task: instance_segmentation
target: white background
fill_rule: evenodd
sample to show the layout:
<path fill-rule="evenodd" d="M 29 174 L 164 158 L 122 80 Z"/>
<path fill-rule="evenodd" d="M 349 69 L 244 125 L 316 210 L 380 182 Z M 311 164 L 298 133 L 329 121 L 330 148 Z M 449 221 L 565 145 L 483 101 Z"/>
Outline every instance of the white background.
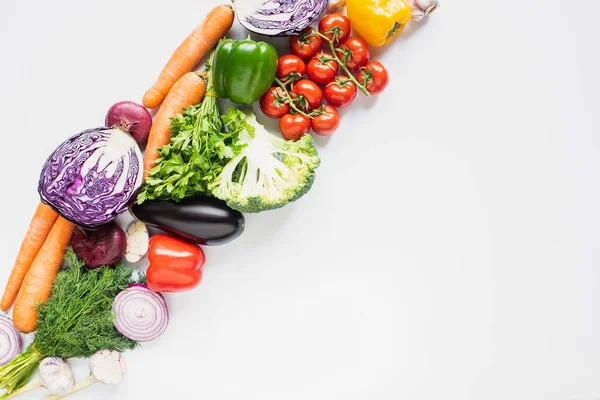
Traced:
<path fill-rule="evenodd" d="M 600 195 L 598 180 L 600 161 L 598 17 L 600 5 L 597 1 L 447 0 L 428 22 L 404 34 L 389 46 L 371 52 L 391 71 L 391 86 L 375 99 L 362 98 L 344 113 L 339 131 L 329 140 L 318 140 L 322 162 L 313 191 L 296 203 L 278 211 L 248 216 L 244 235 L 226 247 L 208 248 L 204 281 L 196 290 L 167 296 L 171 319 L 167 332 L 157 340 L 125 355 L 129 370 L 120 386 L 98 385 L 73 399 L 128 398 L 304 400 L 313 399 L 591 400 L 600 398 Z M 179 42 L 202 20 L 209 8 L 223 1 L 28 1 L 0 1 L 0 111 L 2 126 L 2 209 L 0 281 L 4 283 L 38 200 L 36 189 L 39 172 L 48 154 L 65 138 L 84 129 L 101 125 L 110 104 L 125 99 L 139 101 Z M 84 362 L 73 362 L 78 378 L 88 374 Z M 42 398 L 42 389 L 28 399 Z M 244 36 L 236 22 L 236 36 Z"/>

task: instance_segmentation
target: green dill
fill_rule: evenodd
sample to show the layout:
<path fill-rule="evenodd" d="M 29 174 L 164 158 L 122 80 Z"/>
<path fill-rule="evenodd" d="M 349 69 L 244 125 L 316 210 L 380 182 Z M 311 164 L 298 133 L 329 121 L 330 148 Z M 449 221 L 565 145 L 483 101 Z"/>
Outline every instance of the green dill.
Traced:
<path fill-rule="evenodd" d="M 8 364 L 0 368 L 0 387 L 7 391 L 6 396 L 26 384 L 42 360 L 41 354 L 47 357 L 76 358 L 88 358 L 99 350 L 108 349 L 123 351 L 136 348 L 138 343 L 122 336 L 113 325 L 114 315 L 111 309 L 115 296 L 129 285 L 140 280 L 134 277 L 134 270 L 120 263 L 113 268 L 105 267 L 94 269 L 84 269 L 84 264 L 69 246 L 65 255 L 66 267 L 58 273 L 55 279 L 50 297 L 46 303 L 38 305 L 37 312 L 36 332 L 33 344 Z"/>

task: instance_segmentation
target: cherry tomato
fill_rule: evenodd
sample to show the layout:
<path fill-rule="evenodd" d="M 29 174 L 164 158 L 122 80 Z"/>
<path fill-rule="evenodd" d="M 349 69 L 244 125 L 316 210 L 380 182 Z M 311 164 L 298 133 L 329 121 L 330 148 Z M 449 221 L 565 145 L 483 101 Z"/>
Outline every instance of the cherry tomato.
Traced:
<path fill-rule="evenodd" d="M 283 137 L 287 140 L 297 140 L 305 134 L 309 132 L 311 125 L 310 119 L 302 114 L 286 114 L 280 119 L 279 124 L 280 130 Z"/>
<path fill-rule="evenodd" d="M 282 88 L 276 87 L 272 87 L 260 98 L 260 105 L 261 109 L 265 115 L 271 118 L 276 119 L 281 117 L 289 112 L 290 106 L 285 101 L 285 95 Z"/>
<path fill-rule="evenodd" d="M 338 69 L 338 65 L 336 61 L 332 60 L 327 60 L 332 58 L 331 53 L 320 52 L 311 59 L 308 64 L 306 69 L 306 73 L 309 79 L 319 84 L 325 84 L 333 80 Z"/>
<path fill-rule="evenodd" d="M 324 16 L 320 21 L 318 25 L 318 29 L 320 33 L 326 36 L 331 40 L 334 40 L 334 45 L 344 42 L 349 37 L 351 30 L 351 25 L 349 19 L 345 16 L 339 13 L 332 13 Z"/>
<path fill-rule="evenodd" d="M 329 82 L 324 89 L 324 96 L 328 103 L 336 107 L 341 108 L 346 107 L 352 103 L 357 94 L 357 86 L 345 76 L 341 75 L 336 77 L 334 81 Z"/>
<path fill-rule="evenodd" d="M 296 75 L 298 78 L 305 74 L 306 66 L 303 60 L 299 57 L 295 55 L 291 54 L 287 54 L 279 57 L 278 62 L 277 73 L 277 77 L 281 79 L 286 78 L 292 74 Z"/>
<path fill-rule="evenodd" d="M 322 91 L 317 84 L 312 81 L 304 79 L 294 83 L 292 93 L 296 95 L 296 99 L 299 99 L 297 104 L 303 111 L 310 111 L 317 108 L 321 105 L 323 97 Z"/>
<path fill-rule="evenodd" d="M 311 124 L 312 130 L 316 133 L 320 135 L 326 136 L 330 135 L 339 127 L 340 121 L 340 117 L 337 111 L 333 106 L 329 105 L 324 105 L 324 113 L 316 116 L 312 118 Z"/>
<path fill-rule="evenodd" d="M 346 61 L 346 65 L 350 71 L 357 71 L 368 63 L 370 56 L 368 45 L 364 40 L 358 37 L 349 37 L 337 51 L 339 52 L 338 56 L 342 58 L 347 51 L 348 55 Z"/>
<path fill-rule="evenodd" d="M 303 59 L 307 59 L 313 56 L 321 47 L 322 43 L 322 39 L 318 35 L 310 34 L 312 32 L 312 28 L 309 26 L 300 33 L 300 35 L 291 36 L 289 40 L 289 45 L 292 53 L 299 57 Z"/>
<path fill-rule="evenodd" d="M 389 83 L 389 76 L 385 67 L 379 61 L 371 61 L 366 66 L 361 68 L 357 76 L 357 81 L 360 83 L 365 85 L 369 93 L 374 94 L 382 92 Z"/>

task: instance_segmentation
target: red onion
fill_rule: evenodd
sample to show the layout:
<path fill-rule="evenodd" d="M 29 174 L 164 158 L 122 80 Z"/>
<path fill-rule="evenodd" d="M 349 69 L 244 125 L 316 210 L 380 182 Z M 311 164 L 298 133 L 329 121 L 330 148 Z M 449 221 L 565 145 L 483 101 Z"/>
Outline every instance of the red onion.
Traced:
<path fill-rule="evenodd" d="M 78 257 L 84 261 L 87 268 L 93 269 L 106 265 L 114 265 L 122 259 L 125 253 L 127 244 L 125 233 L 121 227 L 114 222 L 110 222 L 101 226 L 94 230 L 90 230 L 79 227 L 74 228 L 71 244 Z"/>
<path fill-rule="evenodd" d="M 151 291 L 145 285 L 137 284 L 133 284 L 118 294 L 113 303 L 112 310 L 116 315 L 114 323 L 117 330 L 124 336 L 132 340 L 139 342 L 145 342 L 153 340 L 162 334 L 165 330 L 168 324 L 168 312 L 166 303 L 163 296 L 159 293 Z"/>
<path fill-rule="evenodd" d="M 10 318 L 4 315 L 0 314 L 0 366 L 4 365 L 11 361 L 21 350 L 21 340 L 19 334 Z"/>

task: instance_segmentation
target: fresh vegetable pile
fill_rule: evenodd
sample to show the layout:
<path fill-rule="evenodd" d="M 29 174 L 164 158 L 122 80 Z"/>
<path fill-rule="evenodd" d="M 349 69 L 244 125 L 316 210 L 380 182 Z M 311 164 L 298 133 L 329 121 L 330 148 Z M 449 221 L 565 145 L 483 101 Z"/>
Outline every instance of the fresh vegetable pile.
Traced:
<path fill-rule="evenodd" d="M 256 213 L 281 208 L 301 198 L 311 189 L 321 160 L 310 130 L 319 135 L 331 135 L 341 124 L 337 109 L 350 106 L 359 92 L 368 97 L 383 92 L 391 78 L 384 65 L 370 58 L 369 46 L 383 46 L 401 33 L 408 22 L 423 19 L 439 6 L 438 0 L 347 0 L 347 16 L 339 12 L 344 0 L 247 1 L 233 0 L 239 22 L 250 31 L 268 36 L 289 36 L 290 54 L 279 54 L 270 43 L 250 39 L 236 41 L 225 37 L 236 17 L 231 5 L 216 6 L 177 48 L 140 103 L 122 100 L 109 108 L 103 125 L 70 136 L 49 156 L 41 172 L 38 187 L 40 201 L 23 240 L 0 303 L 3 312 L 12 308 L 12 318 L 0 314 L 0 387 L 6 400 L 43 386 L 50 394 L 47 399 L 60 399 L 98 382 L 115 385 L 123 378 L 125 363 L 122 353 L 161 336 L 169 325 L 167 293 L 185 292 L 200 286 L 206 257 L 201 246 L 223 245 L 239 237 L 245 230 L 244 213 Z M 76 383 L 66 359 L 89 358 L 90 376 Z M 281 135 L 267 131 L 249 106 L 257 102 L 265 116 L 279 120 Z M 137 220 L 124 229 L 114 219 L 128 211 Z M 20 333 L 35 332 L 33 343 L 22 350 Z M 221 115 L 218 98 L 231 100 L 235 104 Z M 204 70 L 192 70 L 205 56 L 209 56 Z M 136 270 L 136 264 L 148 259 L 146 271 Z M 158 108 L 154 120 L 147 108 Z M 149 226 L 163 233 L 150 235 Z"/>

